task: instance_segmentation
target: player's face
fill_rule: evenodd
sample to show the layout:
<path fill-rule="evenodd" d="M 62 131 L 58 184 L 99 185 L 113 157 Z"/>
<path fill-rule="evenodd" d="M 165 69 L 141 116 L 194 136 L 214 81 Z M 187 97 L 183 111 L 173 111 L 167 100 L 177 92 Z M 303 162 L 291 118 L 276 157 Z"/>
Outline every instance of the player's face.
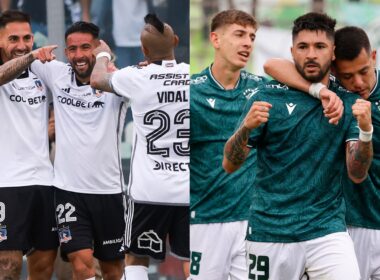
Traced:
<path fill-rule="evenodd" d="M 343 86 L 350 91 L 359 93 L 363 99 L 368 99 L 370 93 L 376 83 L 375 62 L 376 64 L 376 51 L 372 51 L 369 55 L 364 48 L 363 48 L 359 55 L 354 59 L 350 61 L 348 60 L 336 60 L 334 66 L 337 77 L 340 81 Z"/>
<path fill-rule="evenodd" d="M 334 46 L 332 40 L 329 39 L 324 31 L 316 31 L 302 30 L 293 40 L 293 46 L 291 50 L 295 65 L 299 73 L 307 80 L 311 82 L 319 82 L 326 78 L 330 68 L 331 62 L 334 58 Z"/>
<path fill-rule="evenodd" d="M 1 52 L 1 58 L 3 62 L 5 62 L 17 57 L 24 55 L 32 51 L 33 43 L 33 35 L 31 29 L 30 24 L 26 22 L 13 22 L 6 24 L 6 26 L 0 30 L 0 36 L 1 44 L 0 42 Z"/>
<path fill-rule="evenodd" d="M 251 53 L 253 49 L 253 44 L 255 37 L 256 29 L 249 25 L 245 26 L 240 25 L 236 24 L 230 24 L 232 25 L 227 25 L 220 28 L 211 34 L 211 39 L 217 54 L 215 59 L 220 59 L 224 61 L 224 64 L 233 66 L 239 69 L 245 67 L 249 59 Z M 214 35 L 214 39 L 212 38 Z"/>
<path fill-rule="evenodd" d="M 96 40 L 94 39 L 92 34 L 86 33 L 81 33 L 77 32 L 71 34 L 67 37 L 65 53 L 68 60 L 77 76 L 78 79 L 83 82 L 88 82 L 90 78 L 91 73 L 95 64 L 95 58 L 92 52 L 96 45 Z"/>

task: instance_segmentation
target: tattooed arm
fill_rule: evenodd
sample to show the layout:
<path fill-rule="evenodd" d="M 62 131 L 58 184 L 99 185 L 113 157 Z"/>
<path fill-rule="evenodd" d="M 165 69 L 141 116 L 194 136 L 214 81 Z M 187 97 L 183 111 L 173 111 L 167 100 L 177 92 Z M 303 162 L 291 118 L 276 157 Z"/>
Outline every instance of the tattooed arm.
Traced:
<path fill-rule="evenodd" d="M 115 92 L 111 85 L 110 80 L 111 82 L 112 73 L 108 73 L 108 64 L 110 63 L 108 58 L 106 57 L 101 57 L 97 59 L 96 58 L 96 62 L 91 74 L 90 83 L 93 88 L 108 92 Z"/>
<path fill-rule="evenodd" d="M 0 85 L 6 84 L 21 75 L 24 70 L 35 60 L 37 59 L 44 63 L 44 62 L 52 60 L 56 58 L 52 52 L 57 46 L 53 44 L 52 46 L 48 46 L 37 49 L 31 52 L 20 57 L 15 58 L 8 61 L 0 66 Z"/>
<path fill-rule="evenodd" d="M 103 40 L 99 40 L 99 44 L 93 51 L 95 58 L 100 53 L 108 53 L 109 57 L 104 56 L 96 59 L 96 62 L 91 74 L 90 83 L 92 87 L 101 90 L 108 92 L 115 92 L 110 82 L 113 74 L 108 72 L 116 70 L 116 68 L 112 69 L 113 64 L 110 60 L 111 55 L 111 51 L 109 47 Z"/>
<path fill-rule="evenodd" d="M 373 156 L 373 150 L 372 141 L 368 142 L 364 142 L 360 141 L 351 141 L 346 144 L 346 162 L 348 171 L 348 175 L 351 180 L 356 184 L 360 183 L 365 180 L 367 176 L 369 168 L 371 164 Z"/>
<path fill-rule="evenodd" d="M 351 141 L 346 144 L 346 162 L 348 173 L 349 178 L 355 183 L 359 183 L 363 181 L 367 176 L 369 168 L 371 164 L 373 156 L 373 150 L 372 141 L 364 138 L 365 139 L 360 140 L 361 136 L 359 136 L 359 141 Z M 366 134 L 372 134 L 368 132 L 372 130 L 371 109 L 371 103 L 368 101 L 362 99 L 358 99 L 352 107 L 352 111 L 355 118 L 357 119 L 359 128 Z"/>
<path fill-rule="evenodd" d="M 231 173 L 239 169 L 246 159 L 250 151 L 250 150 L 247 146 L 249 136 L 252 130 L 258 127 L 263 123 L 267 122 L 269 118 L 269 111 L 272 106 L 271 104 L 263 101 L 258 101 L 253 103 L 250 109 L 243 122 L 239 128 L 230 138 L 225 145 L 224 151 L 223 168 L 227 173 Z"/>

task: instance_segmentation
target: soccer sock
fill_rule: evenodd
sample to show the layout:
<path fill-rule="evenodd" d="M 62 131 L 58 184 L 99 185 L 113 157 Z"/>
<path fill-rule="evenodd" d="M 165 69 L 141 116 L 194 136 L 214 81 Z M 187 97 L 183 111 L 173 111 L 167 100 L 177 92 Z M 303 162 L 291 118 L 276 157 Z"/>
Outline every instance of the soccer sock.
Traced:
<path fill-rule="evenodd" d="M 144 266 L 138 265 L 129 265 L 125 267 L 124 272 L 127 280 L 149 280 L 148 277 L 148 268 Z M 124 280 L 124 276 L 120 279 L 123 280 Z"/>

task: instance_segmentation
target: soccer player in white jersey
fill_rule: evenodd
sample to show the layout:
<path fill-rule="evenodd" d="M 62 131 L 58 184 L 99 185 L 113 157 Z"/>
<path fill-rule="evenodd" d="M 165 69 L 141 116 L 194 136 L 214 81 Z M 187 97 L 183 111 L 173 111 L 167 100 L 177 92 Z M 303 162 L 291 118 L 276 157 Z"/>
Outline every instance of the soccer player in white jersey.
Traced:
<path fill-rule="evenodd" d="M 20 279 L 22 260 L 22 255 L 28 251 L 28 263 L 29 279 L 51 279 L 58 241 L 55 224 L 53 197 L 54 193 L 53 182 L 53 169 L 49 158 L 48 133 L 48 105 L 50 98 L 45 84 L 33 73 L 27 67 L 32 61 L 40 55 L 39 50 L 31 52 L 33 41 L 29 15 L 18 11 L 6 11 L 0 15 L 1 64 L 0 69 L 0 162 L 1 166 L 0 173 L 0 279 Z M 43 50 L 51 51 L 54 47 L 47 47 Z"/>
<path fill-rule="evenodd" d="M 55 200 L 58 229 L 62 255 L 68 258 L 73 267 L 73 272 L 76 279 L 95 279 L 95 269 L 93 263 L 93 255 L 99 260 L 101 270 L 104 279 L 120 279 L 122 275 L 124 254 L 122 247 L 125 227 L 124 216 L 123 179 L 119 152 L 120 134 L 126 111 L 126 99 L 120 96 L 93 89 L 89 84 L 91 72 L 95 63 L 95 58 L 92 53 L 98 43 L 99 28 L 92 23 L 78 22 L 67 29 L 65 35 L 66 47 L 65 52 L 69 64 L 53 61 L 44 65 L 36 61 L 31 65 L 31 69 L 45 82 L 52 92 L 54 104 L 56 127 L 56 152 L 54 166 L 54 184 L 57 188 Z"/>
<path fill-rule="evenodd" d="M 142 49 L 146 58 L 150 64 L 146 67 L 127 67 L 111 74 L 106 73 L 110 57 L 110 50 L 104 42 L 93 52 L 97 57 L 95 66 L 91 76 L 91 85 L 101 90 L 113 92 L 126 97 L 130 100 L 134 123 L 134 137 L 130 179 L 128 188 L 129 202 L 128 206 L 126 271 L 126 280 L 143 280 L 148 279 L 147 272 L 150 258 L 162 261 L 165 257 L 166 240 L 168 236 L 172 253 L 178 257 L 187 260 L 189 256 L 189 147 L 188 143 L 189 131 L 189 65 L 184 63 L 177 64 L 174 55 L 174 49 L 178 42 L 178 38 L 168 24 L 164 24 L 154 15 L 146 15 L 145 20 L 146 24 L 141 34 Z M 184 261 L 185 274 L 188 274 L 188 260 Z"/>

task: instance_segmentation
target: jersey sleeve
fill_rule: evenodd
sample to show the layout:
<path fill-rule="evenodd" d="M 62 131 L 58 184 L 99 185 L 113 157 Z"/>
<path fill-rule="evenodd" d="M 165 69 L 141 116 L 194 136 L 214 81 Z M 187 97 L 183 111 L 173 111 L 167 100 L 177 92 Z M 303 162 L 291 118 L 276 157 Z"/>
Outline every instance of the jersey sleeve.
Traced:
<path fill-rule="evenodd" d="M 349 127 L 345 136 L 346 142 L 351 141 L 358 141 L 359 137 L 359 128 L 358 123 L 354 116 L 351 116 L 350 120 Z"/>
<path fill-rule="evenodd" d="M 127 67 L 120 70 L 114 72 L 112 75 L 110 83 L 116 94 L 131 99 L 133 93 L 135 89 L 134 84 L 133 78 L 135 73 L 133 67 Z"/>
<path fill-rule="evenodd" d="M 65 63 L 57 61 L 53 61 L 45 63 L 44 64 L 37 60 L 31 64 L 31 71 L 46 84 L 49 89 L 52 90 L 53 86 L 53 82 L 58 76 L 64 67 L 66 67 Z"/>

